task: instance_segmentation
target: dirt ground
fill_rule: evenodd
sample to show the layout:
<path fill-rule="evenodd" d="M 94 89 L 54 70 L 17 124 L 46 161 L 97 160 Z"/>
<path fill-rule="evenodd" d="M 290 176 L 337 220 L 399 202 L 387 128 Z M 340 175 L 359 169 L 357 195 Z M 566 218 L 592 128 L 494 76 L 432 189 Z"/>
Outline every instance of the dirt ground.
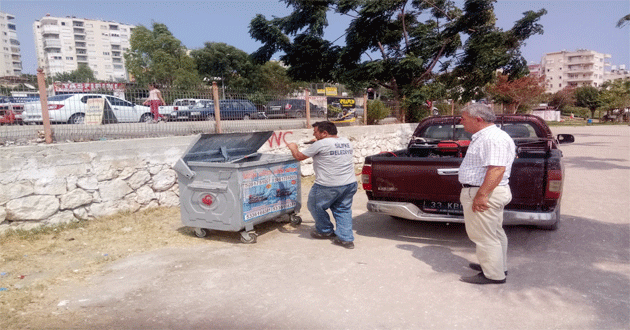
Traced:
<path fill-rule="evenodd" d="M 200 240 L 191 229 L 182 225 L 179 207 L 151 209 L 135 213 L 124 213 L 105 218 L 89 221 L 83 221 L 55 227 L 46 227 L 30 231 L 10 232 L 0 237 L 0 316 L 0 329 L 21 329 L 38 328 L 49 323 L 53 316 L 60 325 L 64 323 L 59 317 L 69 318 L 76 317 L 71 314 L 55 315 L 55 308 L 63 303 L 56 292 L 58 287 L 68 283 L 84 281 L 88 276 L 101 272 L 104 266 L 112 262 L 132 255 L 167 247 L 180 247 L 200 244 Z M 225 242 L 239 242 L 240 234 L 236 232 L 223 232 L 209 240 L 204 240 L 203 244 L 218 245 Z M 256 226 L 257 233 L 280 229 L 288 224 L 271 221 Z M 312 183 L 313 178 L 302 178 L 302 196 L 304 201 Z"/>

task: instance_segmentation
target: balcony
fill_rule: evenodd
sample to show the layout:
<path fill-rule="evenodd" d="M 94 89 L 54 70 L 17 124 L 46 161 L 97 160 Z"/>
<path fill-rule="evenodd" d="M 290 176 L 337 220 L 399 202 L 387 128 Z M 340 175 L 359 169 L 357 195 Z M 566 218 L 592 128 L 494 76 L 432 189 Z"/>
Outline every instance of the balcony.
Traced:
<path fill-rule="evenodd" d="M 88 61 L 88 57 L 86 56 L 77 56 L 77 62 L 80 63 L 87 63 Z"/>
<path fill-rule="evenodd" d="M 87 48 L 86 45 L 86 43 L 84 42 L 75 42 L 75 48 Z"/>
<path fill-rule="evenodd" d="M 60 32 L 60 27 L 57 25 L 53 25 L 47 24 L 49 25 L 42 25 L 41 29 L 43 34 L 57 34 L 57 36 Z"/>
<path fill-rule="evenodd" d="M 16 39 L 10 39 L 10 44 L 12 45 L 19 46 L 20 44 L 20 42 Z"/>
<path fill-rule="evenodd" d="M 573 65 L 568 67 L 567 72 L 574 73 L 593 73 L 594 71 L 593 67 L 591 66 Z"/>
<path fill-rule="evenodd" d="M 59 39 L 45 39 L 44 42 L 44 48 L 61 48 L 61 40 Z"/>
<path fill-rule="evenodd" d="M 570 83 L 587 82 L 591 83 L 592 82 L 594 81 L 594 78 L 590 75 L 586 77 L 567 77 L 566 81 Z"/>
<path fill-rule="evenodd" d="M 74 40 L 77 40 L 82 41 L 86 40 L 86 36 L 84 35 L 79 35 L 75 34 L 74 36 Z"/>
<path fill-rule="evenodd" d="M 595 60 L 593 56 L 577 56 L 573 57 L 569 57 L 567 62 L 565 62 L 569 65 L 578 64 L 582 64 L 595 63 Z"/>
<path fill-rule="evenodd" d="M 81 21 L 73 21 L 73 27 L 83 27 L 84 25 L 85 24 Z"/>
<path fill-rule="evenodd" d="M 11 52 L 14 53 L 20 53 L 20 48 L 18 47 L 11 47 Z"/>
<path fill-rule="evenodd" d="M 80 35 L 85 35 L 85 29 L 81 28 L 75 28 L 74 27 L 73 32 L 76 36 L 77 34 Z"/>

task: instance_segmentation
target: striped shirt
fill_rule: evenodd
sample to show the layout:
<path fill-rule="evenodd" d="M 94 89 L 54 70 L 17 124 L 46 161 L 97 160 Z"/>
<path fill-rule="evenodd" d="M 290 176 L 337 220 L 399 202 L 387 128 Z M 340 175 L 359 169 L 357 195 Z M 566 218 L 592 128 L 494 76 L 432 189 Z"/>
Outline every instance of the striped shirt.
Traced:
<path fill-rule="evenodd" d="M 512 164 L 516 156 L 515 145 L 512 138 L 505 132 L 495 125 L 490 125 L 472 135 L 471 142 L 469 146 L 464 159 L 460 166 L 458 177 L 460 183 L 476 186 L 481 186 L 484 180 L 488 166 L 500 166 L 505 167 L 505 171 L 499 185 L 508 185 Z"/>

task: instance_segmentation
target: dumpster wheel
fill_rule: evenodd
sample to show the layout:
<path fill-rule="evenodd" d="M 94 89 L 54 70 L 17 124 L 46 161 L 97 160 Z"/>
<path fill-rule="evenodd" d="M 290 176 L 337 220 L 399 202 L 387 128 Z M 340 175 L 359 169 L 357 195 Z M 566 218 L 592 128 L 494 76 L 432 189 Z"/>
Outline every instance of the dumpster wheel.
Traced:
<path fill-rule="evenodd" d="M 208 236 L 209 234 L 209 230 L 204 228 L 195 228 L 194 231 L 196 236 L 200 238 L 203 238 Z"/>
<path fill-rule="evenodd" d="M 258 235 L 253 231 L 242 231 L 240 232 L 241 236 L 241 242 L 245 243 L 246 244 L 251 244 L 256 243 Z"/>
<path fill-rule="evenodd" d="M 302 222 L 302 218 L 299 216 L 295 214 L 291 214 L 290 217 L 290 223 L 293 225 L 297 226 L 301 224 Z"/>

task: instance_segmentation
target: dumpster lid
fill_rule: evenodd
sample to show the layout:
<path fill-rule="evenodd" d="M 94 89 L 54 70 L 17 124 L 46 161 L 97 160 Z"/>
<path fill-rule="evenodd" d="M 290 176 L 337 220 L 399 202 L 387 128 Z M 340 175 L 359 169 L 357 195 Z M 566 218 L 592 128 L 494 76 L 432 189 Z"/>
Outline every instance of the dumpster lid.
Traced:
<path fill-rule="evenodd" d="M 219 162 L 228 162 L 237 161 L 257 154 L 257 150 L 272 136 L 273 131 L 265 131 L 263 132 L 239 133 L 213 134 L 200 134 L 199 138 L 196 140 L 183 157 L 184 161 Z"/>

